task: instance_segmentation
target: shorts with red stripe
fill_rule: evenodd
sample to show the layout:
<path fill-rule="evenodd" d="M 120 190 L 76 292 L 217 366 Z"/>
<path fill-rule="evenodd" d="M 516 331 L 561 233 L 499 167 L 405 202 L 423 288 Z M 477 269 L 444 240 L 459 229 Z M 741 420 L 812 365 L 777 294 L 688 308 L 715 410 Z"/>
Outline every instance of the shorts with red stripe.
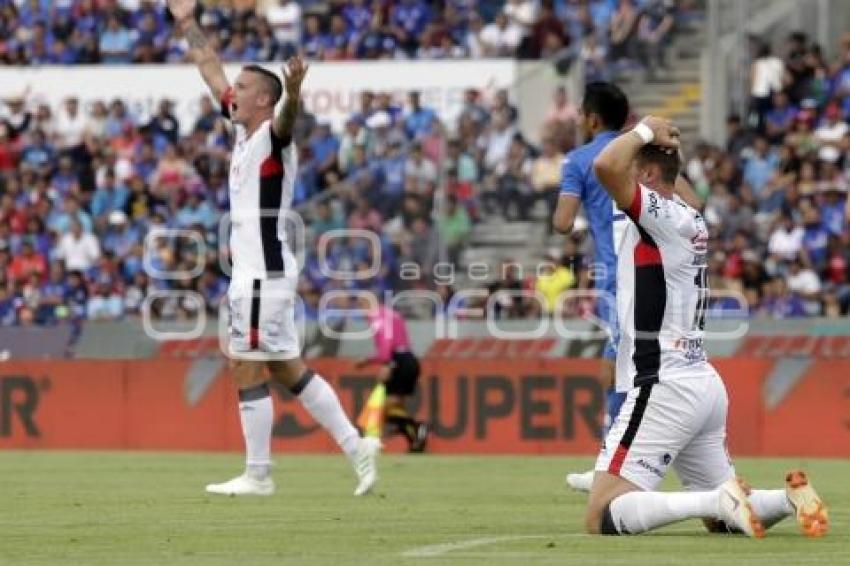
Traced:
<path fill-rule="evenodd" d="M 295 322 L 296 290 L 297 279 L 289 277 L 284 278 L 252 279 L 232 279 L 228 292 L 229 315 L 227 353 L 231 358 L 254 360 L 282 360 L 293 359 L 300 356 L 299 335 Z"/>
<path fill-rule="evenodd" d="M 672 466 L 686 489 L 697 491 L 713 489 L 736 475 L 726 445 L 726 422 L 728 399 L 723 381 L 711 365 L 705 364 L 690 368 L 680 376 L 666 376 L 662 381 L 648 384 L 630 390 L 615 423 L 609 431 L 597 459 L 595 470 L 620 476 L 644 490 L 655 490 Z"/>

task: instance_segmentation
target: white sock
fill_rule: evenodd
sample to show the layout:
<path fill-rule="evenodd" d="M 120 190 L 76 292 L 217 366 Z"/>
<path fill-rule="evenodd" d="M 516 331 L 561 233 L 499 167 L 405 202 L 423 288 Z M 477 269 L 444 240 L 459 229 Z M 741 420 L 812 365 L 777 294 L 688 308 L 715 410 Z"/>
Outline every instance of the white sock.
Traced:
<path fill-rule="evenodd" d="M 610 503 L 610 511 L 614 526 L 621 534 L 633 534 L 642 533 L 670 523 L 692 518 L 716 518 L 719 511 L 719 499 L 717 491 L 701 492 L 650 492 L 634 491 L 619 496 Z"/>
<path fill-rule="evenodd" d="M 304 407 L 316 421 L 328 431 L 346 455 L 352 458 L 356 455 L 360 442 L 360 435 L 347 416 L 342 408 L 338 397 L 332 387 L 319 375 L 308 370 L 293 390 Z"/>
<path fill-rule="evenodd" d="M 748 498 L 755 512 L 761 520 L 765 528 L 768 528 L 785 518 L 794 514 L 794 509 L 789 500 L 784 490 L 752 490 Z"/>
<path fill-rule="evenodd" d="M 255 479 L 265 479 L 270 474 L 271 456 L 271 438 L 274 414 L 273 409 L 273 403 L 267 384 L 262 385 L 248 389 L 239 391 L 239 410 L 246 451 L 246 473 Z"/>

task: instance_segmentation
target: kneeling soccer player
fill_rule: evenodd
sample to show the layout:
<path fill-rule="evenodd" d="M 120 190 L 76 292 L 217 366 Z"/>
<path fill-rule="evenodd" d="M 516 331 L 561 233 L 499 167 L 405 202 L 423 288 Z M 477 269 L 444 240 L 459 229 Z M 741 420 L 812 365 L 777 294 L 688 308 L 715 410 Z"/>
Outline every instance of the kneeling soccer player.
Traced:
<path fill-rule="evenodd" d="M 727 393 L 721 378 L 708 361 L 703 347 L 705 309 L 708 298 L 707 271 L 708 233 L 702 215 L 671 192 L 679 167 L 679 132 L 668 120 L 648 116 L 632 130 L 612 141 L 593 162 L 596 175 L 621 210 L 631 219 L 618 251 L 617 295 L 620 326 L 617 365 L 617 388 L 628 396 L 598 456 L 585 520 L 587 532 L 603 534 L 637 534 L 684 519 L 701 518 L 711 530 L 738 531 L 752 537 L 764 536 L 764 528 L 794 513 L 805 535 L 821 536 L 827 532 L 827 510 L 802 471 L 788 473 L 785 490 L 754 490 L 749 493 L 737 477 L 726 448 Z M 666 493 L 654 491 L 672 465 L 687 491 Z"/>

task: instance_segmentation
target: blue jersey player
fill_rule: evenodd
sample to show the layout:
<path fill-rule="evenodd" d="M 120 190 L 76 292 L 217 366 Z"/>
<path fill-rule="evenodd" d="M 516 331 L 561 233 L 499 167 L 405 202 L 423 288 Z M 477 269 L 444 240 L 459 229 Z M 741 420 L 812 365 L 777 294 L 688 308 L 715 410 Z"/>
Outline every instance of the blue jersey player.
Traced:
<path fill-rule="evenodd" d="M 622 232 L 622 226 L 626 219 L 624 214 L 616 209 L 612 200 L 593 172 L 593 161 L 611 140 L 617 137 L 627 121 L 629 106 L 627 97 L 616 85 L 603 82 L 593 82 L 586 86 L 581 109 L 581 126 L 584 138 L 590 141 L 566 155 L 562 168 L 561 191 L 553 221 L 554 228 L 561 233 L 570 234 L 580 207 L 584 206 L 594 244 L 594 261 L 592 272 L 595 289 L 600 292 L 596 314 L 607 326 L 609 337 L 605 344 L 601 366 L 601 379 L 607 384 L 605 426 L 606 430 L 616 417 L 626 395 L 615 392 L 614 383 L 616 351 L 616 276 L 617 262 L 616 249 L 617 234 Z M 581 474 L 568 474 L 567 481 L 572 488 L 589 491 L 593 478 L 593 471 Z"/>

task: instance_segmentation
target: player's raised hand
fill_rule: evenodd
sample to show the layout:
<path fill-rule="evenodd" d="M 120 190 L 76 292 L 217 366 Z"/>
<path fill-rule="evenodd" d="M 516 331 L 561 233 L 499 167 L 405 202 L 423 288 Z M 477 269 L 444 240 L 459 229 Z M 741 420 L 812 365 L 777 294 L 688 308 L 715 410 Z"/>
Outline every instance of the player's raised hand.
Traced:
<path fill-rule="evenodd" d="M 680 131 L 669 119 L 653 116 L 647 116 L 640 121 L 650 128 L 654 135 L 652 143 L 673 150 L 678 150 L 680 143 Z"/>
<path fill-rule="evenodd" d="M 300 96 L 300 91 L 301 85 L 309 67 L 299 55 L 294 55 L 282 69 L 287 97 L 298 99 Z"/>
<path fill-rule="evenodd" d="M 196 7 L 196 0 L 167 0 L 168 7 L 176 22 L 182 22 L 193 18 Z"/>

